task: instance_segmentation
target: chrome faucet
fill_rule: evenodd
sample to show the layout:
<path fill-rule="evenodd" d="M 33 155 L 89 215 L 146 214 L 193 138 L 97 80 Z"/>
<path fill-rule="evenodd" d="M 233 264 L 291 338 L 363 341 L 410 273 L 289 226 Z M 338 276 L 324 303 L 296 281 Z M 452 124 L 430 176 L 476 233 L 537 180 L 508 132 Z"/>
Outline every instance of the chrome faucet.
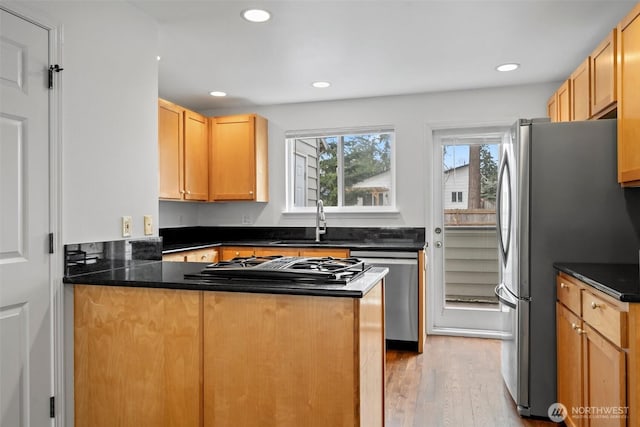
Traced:
<path fill-rule="evenodd" d="M 315 241 L 320 243 L 320 236 L 326 233 L 326 220 L 324 210 L 324 206 L 322 200 L 318 198 L 316 209 L 316 220 Z"/>

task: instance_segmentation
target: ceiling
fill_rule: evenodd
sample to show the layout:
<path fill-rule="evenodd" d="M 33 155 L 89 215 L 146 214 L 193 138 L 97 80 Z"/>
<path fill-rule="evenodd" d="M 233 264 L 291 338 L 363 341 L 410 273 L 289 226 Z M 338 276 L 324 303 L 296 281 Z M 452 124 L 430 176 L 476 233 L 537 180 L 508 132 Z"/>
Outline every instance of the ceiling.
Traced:
<path fill-rule="evenodd" d="M 390 0 L 367 1 L 361 0 L 220 1 L 134 0 L 132 3 L 159 23 L 159 96 L 198 111 L 235 107 L 304 102 L 494 87 L 545 82 L 559 82 L 565 79 L 634 5 L 636 1 L 546 0 L 459 1 L 416 0 L 412 1 Z M 258 7 L 271 11 L 272 19 L 266 23 L 254 24 L 241 19 L 241 10 Z M 518 70 L 506 73 L 497 72 L 494 67 L 508 61 L 522 64 Z M 333 85 L 324 89 L 312 88 L 311 83 L 319 80 L 329 81 Z M 227 92 L 228 97 L 213 98 L 208 93 L 215 90 Z"/>

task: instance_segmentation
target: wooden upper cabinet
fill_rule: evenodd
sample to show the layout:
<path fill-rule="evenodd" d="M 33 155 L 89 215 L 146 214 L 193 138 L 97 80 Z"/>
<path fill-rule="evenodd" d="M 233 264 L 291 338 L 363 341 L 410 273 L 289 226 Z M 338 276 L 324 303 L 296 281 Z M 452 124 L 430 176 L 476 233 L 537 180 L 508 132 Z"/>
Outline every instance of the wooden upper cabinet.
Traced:
<path fill-rule="evenodd" d="M 613 29 L 610 33 L 592 53 L 589 59 L 591 67 L 591 116 L 597 118 L 615 108 L 616 97 L 616 69 L 617 63 L 616 59 L 617 29 Z"/>
<path fill-rule="evenodd" d="M 557 108 L 557 121 L 561 122 L 570 121 L 571 119 L 571 90 L 570 81 L 566 80 L 560 87 L 556 92 L 557 96 L 557 102 L 556 100 Z"/>
<path fill-rule="evenodd" d="M 211 118 L 210 197 L 211 201 L 220 201 L 243 200 L 264 202 L 268 201 L 268 157 L 267 152 L 268 140 L 267 119 L 255 114 L 248 114 Z"/>
<path fill-rule="evenodd" d="M 184 109 L 172 103 L 159 99 L 158 117 L 159 131 L 158 135 L 159 143 L 159 197 L 163 199 L 174 199 L 179 200 L 183 199 L 184 179 L 183 167 L 184 165 L 184 134 L 183 127 Z"/>
<path fill-rule="evenodd" d="M 160 99 L 158 105 L 159 114 L 158 118 L 159 134 L 159 175 L 160 185 L 159 198 L 169 200 L 189 200 L 206 201 L 209 195 L 208 188 L 208 142 L 207 119 L 199 114 L 165 100 Z"/>
<path fill-rule="evenodd" d="M 209 192 L 209 178 L 208 174 L 209 168 L 208 154 L 209 148 L 207 130 L 207 118 L 193 111 L 185 110 L 185 136 L 184 147 L 185 170 L 184 174 L 185 188 L 185 200 L 197 200 L 204 201 L 208 200 Z"/>
<path fill-rule="evenodd" d="M 571 121 L 577 121 L 588 120 L 590 117 L 590 62 L 588 57 L 571 75 L 569 81 L 570 85 L 569 96 L 570 94 L 571 104 L 570 113 Z"/>
<path fill-rule="evenodd" d="M 640 2 L 633 9 L 619 24 L 617 29 L 618 35 L 617 45 L 618 61 L 617 67 L 618 131 L 618 181 L 624 186 L 640 186 Z"/>
<path fill-rule="evenodd" d="M 557 97 L 555 92 L 549 99 L 547 103 L 547 115 L 550 119 L 551 122 L 557 122 L 558 120 L 557 109 Z"/>

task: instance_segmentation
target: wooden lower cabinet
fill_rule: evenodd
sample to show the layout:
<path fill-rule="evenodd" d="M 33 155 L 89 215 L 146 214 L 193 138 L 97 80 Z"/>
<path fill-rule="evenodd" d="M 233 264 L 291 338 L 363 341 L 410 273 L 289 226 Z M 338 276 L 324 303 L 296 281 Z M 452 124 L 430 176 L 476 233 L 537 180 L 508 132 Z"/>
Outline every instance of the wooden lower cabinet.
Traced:
<path fill-rule="evenodd" d="M 227 261 L 237 257 L 249 257 L 255 255 L 255 249 L 252 247 L 222 247 L 220 250 L 220 261 Z"/>
<path fill-rule="evenodd" d="M 184 251 L 173 253 L 163 255 L 162 259 L 163 261 L 186 262 L 202 262 L 213 263 L 218 261 L 218 253 L 217 249 L 213 248 L 205 248 L 201 249 Z"/>
<path fill-rule="evenodd" d="M 343 258 L 348 257 L 350 252 L 348 249 L 334 248 L 307 248 L 303 249 L 300 249 L 300 255 L 308 257 L 326 257 Z"/>
<path fill-rule="evenodd" d="M 270 247 L 255 247 L 254 252 L 255 256 L 261 257 L 281 255 L 282 256 L 299 256 L 299 252 L 300 252 L 298 248 Z"/>
<path fill-rule="evenodd" d="M 566 406 L 568 413 L 564 423 L 570 427 L 630 427 L 639 425 L 640 389 L 638 378 L 640 371 L 640 338 L 637 334 L 640 321 L 640 304 L 620 302 L 576 279 L 561 272 L 557 279 L 559 301 L 556 305 L 557 351 L 557 379 L 558 401 Z M 579 304 L 575 304 L 575 290 L 580 290 Z M 572 302 L 572 310 L 567 306 L 567 302 Z M 571 299 L 566 297 L 572 293 Z"/>
<path fill-rule="evenodd" d="M 74 381 L 75 425 L 97 427 L 134 427 L 145 426 L 168 427 L 198 427 L 202 425 L 202 391 L 201 386 L 202 348 L 202 292 L 161 289 L 103 286 L 74 285 Z"/>
<path fill-rule="evenodd" d="M 583 427 L 583 419 L 572 416 L 572 408 L 582 407 L 582 394 L 583 390 L 582 381 L 583 368 L 582 349 L 582 321 L 564 305 L 556 303 L 557 323 L 557 387 L 558 401 L 567 407 L 568 415 L 565 422 L 568 427 Z"/>
<path fill-rule="evenodd" d="M 384 426 L 384 404 L 385 362 L 383 284 L 382 280 L 362 298 L 352 298 L 177 290 L 108 286 L 74 285 L 74 381 L 75 425 L 96 427 L 127 426 L 181 427 L 224 426 L 307 427 L 345 426 L 378 427 Z"/>
<path fill-rule="evenodd" d="M 269 246 L 267 247 L 222 247 L 220 251 L 220 260 L 226 261 L 238 257 L 261 256 L 272 256 L 276 255 L 289 256 L 322 257 L 347 258 L 350 252 L 349 249 L 339 248 L 305 248 L 285 247 Z"/>
<path fill-rule="evenodd" d="M 610 411 L 604 414 L 600 413 L 593 413 L 588 416 L 586 425 L 593 427 L 617 426 L 622 427 L 627 426 L 626 375 L 625 352 L 608 341 L 589 326 L 585 324 L 583 345 L 584 365 L 584 395 L 583 408 L 595 408 L 600 411 Z M 630 384 L 635 388 L 638 384 Z"/>

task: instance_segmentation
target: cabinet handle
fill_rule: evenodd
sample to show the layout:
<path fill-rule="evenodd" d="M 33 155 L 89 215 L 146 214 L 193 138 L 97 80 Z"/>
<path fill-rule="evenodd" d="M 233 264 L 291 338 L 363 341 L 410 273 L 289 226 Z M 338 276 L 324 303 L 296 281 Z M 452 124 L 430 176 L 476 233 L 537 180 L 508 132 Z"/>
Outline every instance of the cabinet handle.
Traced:
<path fill-rule="evenodd" d="M 595 302 L 592 302 L 591 304 L 591 308 L 594 309 L 596 309 L 601 306 L 601 305 Z"/>
<path fill-rule="evenodd" d="M 562 289 L 567 288 L 567 285 L 563 282 L 561 282 L 560 286 Z"/>
<path fill-rule="evenodd" d="M 190 195 L 192 193 L 189 191 L 190 190 L 186 191 L 186 194 Z"/>
<path fill-rule="evenodd" d="M 201 258 L 203 260 L 207 259 L 206 258 L 206 255 L 202 255 Z"/>
<path fill-rule="evenodd" d="M 184 190 L 180 190 L 180 194 L 185 194 L 185 191 Z"/>
<path fill-rule="evenodd" d="M 249 191 L 249 194 L 252 195 L 253 195 L 253 191 Z"/>
<path fill-rule="evenodd" d="M 572 323 L 571 325 L 572 329 L 576 331 L 579 334 L 586 334 L 586 331 L 578 326 L 576 323 Z"/>

